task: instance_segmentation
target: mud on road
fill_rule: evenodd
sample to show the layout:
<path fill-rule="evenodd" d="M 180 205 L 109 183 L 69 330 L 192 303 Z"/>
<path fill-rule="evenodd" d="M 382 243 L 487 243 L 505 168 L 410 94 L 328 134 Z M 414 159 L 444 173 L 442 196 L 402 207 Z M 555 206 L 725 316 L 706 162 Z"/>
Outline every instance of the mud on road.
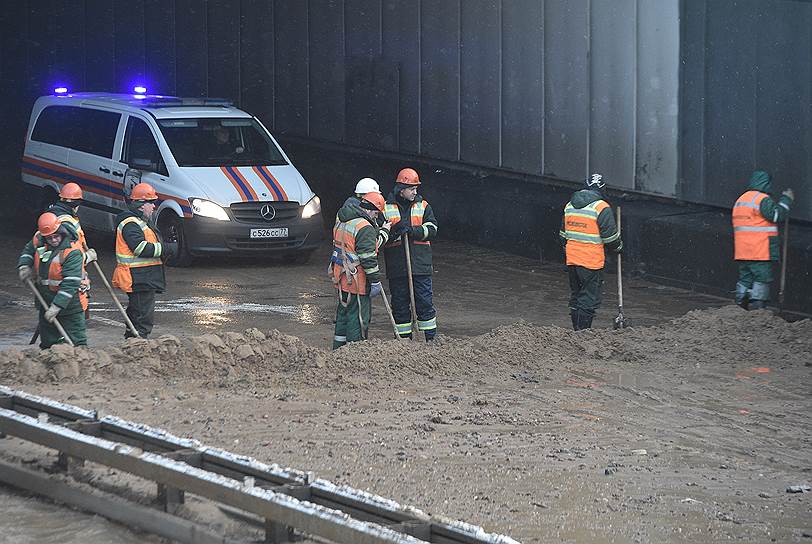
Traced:
<path fill-rule="evenodd" d="M 48 352 L 8 350 L 0 354 L 0 383 L 148 424 L 270 462 L 313 471 L 321 477 L 371 491 L 434 513 L 465 520 L 525 542 L 803 542 L 812 530 L 812 494 L 787 494 L 788 486 L 811 483 L 812 467 L 810 444 L 812 321 L 786 322 L 765 311 L 749 312 L 731 306 L 694 311 L 670 321 L 618 331 L 603 329 L 579 331 L 518 321 L 475 337 L 444 337 L 432 344 L 379 339 L 329 352 L 281 332 L 259 330 L 121 342 L 90 350 L 61 347 Z"/>

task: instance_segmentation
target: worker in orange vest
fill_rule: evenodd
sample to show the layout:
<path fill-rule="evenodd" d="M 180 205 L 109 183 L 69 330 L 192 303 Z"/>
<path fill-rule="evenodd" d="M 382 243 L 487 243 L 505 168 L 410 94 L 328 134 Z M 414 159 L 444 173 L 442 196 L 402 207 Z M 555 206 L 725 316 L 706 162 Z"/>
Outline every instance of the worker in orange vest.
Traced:
<path fill-rule="evenodd" d="M 770 285 L 773 280 L 773 262 L 779 260 L 780 248 L 778 224 L 788 216 L 794 197 L 793 189 L 785 189 L 777 203 L 770 195 L 771 189 L 771 177 L 766 171 L 758 170 L 751 175 L 747 191 L 739 197 L 732 210 L 732 221 L 734 236 L 735 259 L 738 263 L 739 274 L 735 294 L 735 302 L 745 309 L 764 309 L 770 297 Z"/>
<path fill-rule="evenodd" d="M 56 215 L 64 227 L 74 231 L 84 255 L 86 266 L 98 259 L 95 249 L 89 248 L 78 215 L 78 211 L 83 201 L 83 191 L 77 183 L 69 182 L 62 187 L 59 193 L 59 200 L 50 206 L 48 210 Z M 89 317 L 89 303 L 91 283 L 86 271 L 85 272 L 79 290 L 80 300 L 87 319 Z"/>
<path fill-rule="evenodd" d="M 57 318 L 75 346 L 87 344 L 86 322 L 79 296 L 79 289 L 84 270 L 84 256 L 75 232 L 66 228 L 53 212 L 44 212 L 38 219 L 38 230 L 24 248 L 18 260 L 18 272 L 20 280 L 25 283 L 32 281 L 49 308 L 39 307 L 39 328 L 41 339 L 40 348 L 46 349 L 65 340 L 54 324 Z"/>
<path fill-rule="evenodd" d="M 150 184 L 142 182 L 133 187 L 128 205 L 129 210 L 121 213 L 116 218 L 118 225 L 116 231 L 116 253 L 117 265 L 113 274 L 112 284 L 128 294 L 129 301 L 126 312 L 141 337 L 146 339 L 153 329 L 155 300 L 156 294 L 164 291 L 166 284 L 163 260 L 177 253 L 177 242 L 163 242 L 154 221 L 154 213 L 157 207 L 158 194 Z M 125 332 L 125 338 L 134 336 L 128 327 Z"/>
<path fill-rule="evenodd" d="M 569 306 L 574 330 L 590 328 L 597 308 L 600 306 L 602 296 L 603 272 L 605 261 L 605 248 L 620 254 L 623 244 L 610 206 L 604 199 L 603 191 L 605 184 L 601 174 L 594 173 L 586 180 L 584 188 L 574 193 L 569 203 L 565 206 L 560 235 L 565 247 L 571 293 Z"/>
<path fill-rule="evenodd" d="M 363 195 L 357 203 L 350 200 L 339 210 L 333 232 L 334 249 L 331 257 L 328 271 L 336 287 L 338 296 L 334 337 L 332 348 L 336 349 L 348 343 L 366 339 L 371 318 L 371 300 L 382 293 L 381 276 L 378 261 L 377 223 L 378 215 L 383 212 L 385 201 L 381 193 L 372 191 Z"/>

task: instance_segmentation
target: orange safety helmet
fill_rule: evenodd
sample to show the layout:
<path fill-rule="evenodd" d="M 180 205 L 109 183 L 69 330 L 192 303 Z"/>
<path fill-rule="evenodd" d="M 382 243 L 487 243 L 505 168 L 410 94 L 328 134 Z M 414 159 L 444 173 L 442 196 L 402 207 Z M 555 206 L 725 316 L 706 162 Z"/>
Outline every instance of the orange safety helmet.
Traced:
<path fill-rule="evenodd" d="M 403 168 L 399 173 L 397 177 L 396 182 L 401 184 L 408 185 L 418 185 L 421 183 L 419 179 L 418 173 L 412 168 Z"/>
<path fill-rule="evenodd" d="M 41 235 L 48 236 L 55 234 L 59 229 L 61 222 L 55 214 L 50 212 L 44 212 L 38 219 L 38 230 Z"/>
<path fill-rule="evenodd" d="M 59 198 L 67 200 L 83 200 L 83 192 L 80 186 L 73 182 L 69 182 L 63 186 L 59 193 Z"/>
<path fill-rule="evenodd" d="M 363 195 L 363 200 L 362 204 L 367 203 L 371 204 L 376 209 L 381 212 L 383 212 L 385 207 L 385 200 L 383 196 L 378 192 L 369 192 Z"/>
<path fill-rule="evenodd" d="M 134 201 L 146 201 L 157 200 L 158 198 L 156 191 L 149 183 L 142 182 L 135 185 L 132 190 L 129 198 Z"/>

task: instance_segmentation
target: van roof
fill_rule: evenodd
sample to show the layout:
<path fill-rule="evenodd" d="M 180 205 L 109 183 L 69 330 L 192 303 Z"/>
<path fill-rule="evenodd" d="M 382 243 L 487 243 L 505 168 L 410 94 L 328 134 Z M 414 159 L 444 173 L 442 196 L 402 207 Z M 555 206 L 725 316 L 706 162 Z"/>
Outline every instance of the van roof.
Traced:
<path fill-rule="evenodd" d="M 156 118 L 234 117 L 252 117 L 248 113 L 233 106 L 232 102 L 224 99 L 192 97 L 187 98 L 170 96 L 154 95 L 137 95 L 127 94 L 82 92 L 59 96 L 52 95 L 40 97 L 37 102 L 43 106 L 51 105 L 98 106 L 122 111 L 133 112 L 144 111 L 149 113 Z"/>

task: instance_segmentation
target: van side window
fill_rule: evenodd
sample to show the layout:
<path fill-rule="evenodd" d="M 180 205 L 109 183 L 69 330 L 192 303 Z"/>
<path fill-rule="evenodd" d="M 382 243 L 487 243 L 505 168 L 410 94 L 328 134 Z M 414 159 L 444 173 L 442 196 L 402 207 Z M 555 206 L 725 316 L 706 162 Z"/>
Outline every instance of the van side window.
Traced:
<path fill-rule="evenodd" d="M 124 162 L 133 168 L 157 173 L 168 176 L 168 172 L 158 146 L 148 126 L 143 120 L 132 116 L 128 119 L 124 147 Z"/>
<path fill-rule="evenodd" d="M 112 158 L 112 152 L 120 118 L 120 114 L 101 110 L 64 106 L 50 106 L 43 109 L 38 118 L 31 136 L 32 140 L 60 146 L 87 153 L 107 158 Z"/>

